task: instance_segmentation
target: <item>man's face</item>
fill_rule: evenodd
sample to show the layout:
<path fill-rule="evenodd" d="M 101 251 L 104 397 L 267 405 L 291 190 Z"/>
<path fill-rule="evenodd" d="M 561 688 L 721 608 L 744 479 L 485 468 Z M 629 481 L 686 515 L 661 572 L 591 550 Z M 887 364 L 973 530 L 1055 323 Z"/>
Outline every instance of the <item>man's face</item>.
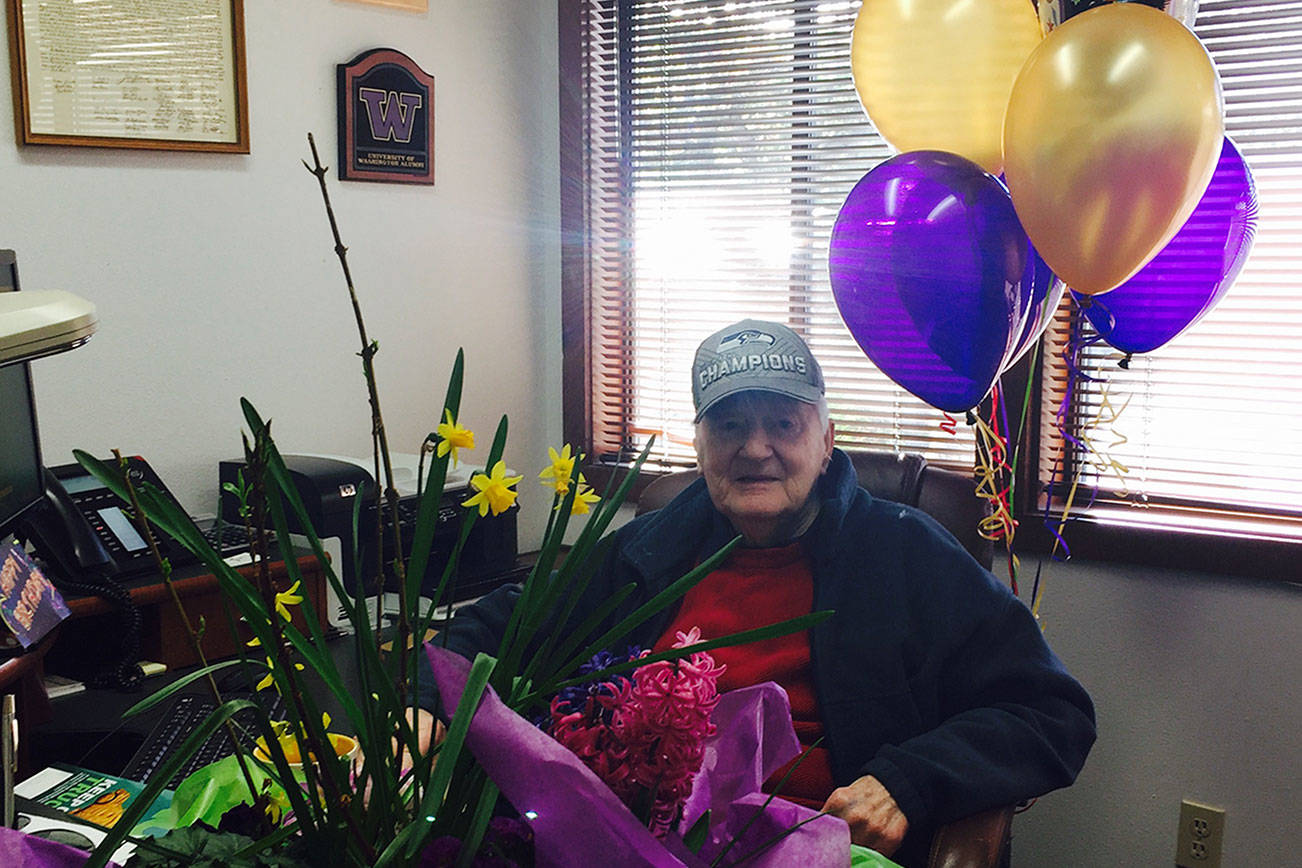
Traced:
<path fill-rule="evenodd" d="M 700 422 L 695 443 L 698 463 L 714 505 L 752 545 L 769 545 L 784 542 L 797 530 L 813 508 L 810 495 L 832 451 L 832 425 L 821 426 L 816 406 L 772 393 L 751 390 L 729 397 L 710 409 Z"/>

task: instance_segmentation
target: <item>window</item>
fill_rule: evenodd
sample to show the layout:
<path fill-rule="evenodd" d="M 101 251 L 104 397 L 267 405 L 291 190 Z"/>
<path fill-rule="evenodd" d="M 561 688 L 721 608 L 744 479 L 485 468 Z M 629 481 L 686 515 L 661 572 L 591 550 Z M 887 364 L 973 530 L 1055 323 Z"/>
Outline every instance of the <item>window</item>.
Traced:
<path fill-rule="evenodd" d="M 567 304 L 570 416 L 569 439 L 584 443 L 591 459 L 619 461 L 657 435 L 656 462 L 668 468 L 693 462 L 690 366 L 695 346 L 716 329 L 746 316 L 787 322 L 804 336 L 823 366 L 840 444 L 924 453 L 934 461 L 971 467 L 973 437 L 961 423 L 953 436 L 940 428 L 944 415 L 898 387 L 873 367 L 840 321 L 827 279 L 827 247 L 833 222 L 848 192 L 867 170 L 891 154 L 864 115 L 850 80 L 849 36 L 859 4 L 806 0 L 640 0 L 575 0 L 565 5 L 586 42 L 572 79 L 587 111 L 577 126 L 563 121 L 563 130 L 582 129 L 583 141 L 564 138 L 565 176 L 583 178 L 565 188 L 571 203 L 566 226 L 587 242 L 585 255 L 571 250 L 566 282 L 586 287 L 581 300 Z M 563 64 L 574 60 L 563 46 Z"/>
<path fill-rule="evenodd" d="M 803 333 L 824 366 L 840 445 L 924 453 L 933 462 L 971 468 L 975 439 L 961 421 L 954 436 L 942 429 L 944 415 L 908 394 L 874 368 L 841 323 L 827 280 L 827 243 L 838 208 L 859 177 L 892 153 L 867 120 L 850 81 L 849 38 L 860 3 L 803 0 L 561 0 L 562 131 L 567 439 L 584 444 L 590 460 L 618 463 L 656 434 L 656 462 L 677 467 L 692 461 L 689 367 L 695 344 L 718 327 L 748 314 L 785 321 Z M 1120 368 L 1117 354 L 1102 343 L 1086 348 L 1079 365 L 1093 379 L 1079 383 L 1064 426 L 1070 434 L 1097 419 L 1104 378 L 1113 409 L 1128 400 L 1105 455 L 1127 468 L 1124 495 L 1104 464 L 1072 450 L 1055 423 L 1068 373 L 1060 355 L 1077 313 L 1066 300 L 1037 359 L 1005 379 L 1008 413 L 1019 410 L 1027 376 L 1033 377 L 1031 418 L 1017 489 L 1028 538 L 1037 534 L 1034 494 L 1042 494 L 1051 476 L 1080 482 L 1068 538 L 1077 554 L 1141 557 L 1154 550 L 1146 529 L 1200 528 L 1227 555 L 1209 562 L 1199 545 L 1180 545 L 1202 566 L 1230 568 L 1247 544 L 1275 552 L 1257 571 L 1292 562 L 1302 538 L 1302 366 L 1302 120 L 1302 2 L 1202 1 L 1196 28 L 1222 75 L 1228 129 L 1254 173 L 1260 208 L 1255 249 L 1233 289 L 1203 321 L 1171 343 Z M 1137 546 L 1116 551 L 1107 533 L 1120 527 Z"/>
<path fill-rule="evenodd" d="M 1147 544 L 1136 529 L 1193 530 L 1222 539 L 1218 568 L 1251 573 L 1283 567 L 1273 578 L 1297 578 L 1302 524 L 1302 258 L 1302 2 L 1244 3 L 1240 0 L 1202 0 L 1195 29 L 1216 63 L 1224 89 L 1227 135 L 1235 142 L 1254 175 L 1259 208 L 1254 249 L 1232 289 L 1192 328 L 1158 350 L 1133 357 L 1121 368 L 1122 354 L 1099 342 L 1085 346 L 1081 354 L 1078 391 L 1067 416 L 1067 431 L 1075 437 L 1090 427 L 1096 450 L 1073 449 L 1054 423 L 1070 373 L 1062 357 L 1080 310 L 1064 305 L 1044 344 L 1038 483 L 1057 479 L 1055 507 L 1061 509 L 1077 468 L 1082 472 L 1071 514 L 1087 520 L 1065 533 L 1069 545 L 1083 536 L 1087 552 L 1101 553 L 1117 545 L 1117 535 L 1101 535 L 1088 525 L 1126 526 L 1135 545 Z M 1140 557 L 1126 542 L 1118 555 Z M 1253 554 L 1264 550 L 1276 553 L 1267 562 Z M 1085 323 L 1082 332 L 1087 341 L 1093 330 Z M 1208 556 L 1205 540 L 1197 560 Z M 1114 424 L 1107 421 L 1121 407 Z"/>

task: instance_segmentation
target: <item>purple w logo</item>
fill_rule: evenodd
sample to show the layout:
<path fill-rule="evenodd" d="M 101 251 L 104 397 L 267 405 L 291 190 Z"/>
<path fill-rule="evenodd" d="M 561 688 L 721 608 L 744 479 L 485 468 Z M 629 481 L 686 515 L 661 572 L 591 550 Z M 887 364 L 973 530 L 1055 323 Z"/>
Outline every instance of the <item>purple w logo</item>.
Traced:
<path fill-rule="evenodd" d="M 407 143 L 411 141 L 417 111 L 422 105 L 422 95 L 417 93 L 396 92 L 373 88 L 358 88 L 359 98 L 365 103 L 372 137 L 379 142 L 385 140 Z"/>

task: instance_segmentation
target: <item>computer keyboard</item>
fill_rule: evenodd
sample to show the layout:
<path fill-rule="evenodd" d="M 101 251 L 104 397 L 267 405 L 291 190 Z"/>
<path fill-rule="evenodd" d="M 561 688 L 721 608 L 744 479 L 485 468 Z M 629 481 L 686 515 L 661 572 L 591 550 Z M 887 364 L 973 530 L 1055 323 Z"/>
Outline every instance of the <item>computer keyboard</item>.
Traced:
<path fill-rule="evenodd" d="M 226 523 L 221 523 L 205 529 L 202 532 L 209 543 L 223 558 L 249 551 L 250 547 L 250 541 L 246 529 L 241 525 Z"/>
<path fill-rule="evenodd" d="M 205 694 L 184 693 L 174 698 L 171 705 L 123 770 L 123 777 L 140 781 L 146 780 L 159 769 L 181 744 L 217 707 L 212 697 Z M 222 726 L 212 733 L 167 784 L 167 789 L 175 789 L 183 779 L 201 767 L 233 754 L 235 750 L 226 726 Z M 253 722 L 256 709 L 246 708 L 231 717 L 242 744 L 251 751 L 258 734 Z M 269 704 L 268 712 L 273 720 L 283 717 L 284 703 L 279 694 L 256 694 L 256 701 Z M 246 698 L 247 694 L 239 697 L 232 695 L 225 698 Z"/>

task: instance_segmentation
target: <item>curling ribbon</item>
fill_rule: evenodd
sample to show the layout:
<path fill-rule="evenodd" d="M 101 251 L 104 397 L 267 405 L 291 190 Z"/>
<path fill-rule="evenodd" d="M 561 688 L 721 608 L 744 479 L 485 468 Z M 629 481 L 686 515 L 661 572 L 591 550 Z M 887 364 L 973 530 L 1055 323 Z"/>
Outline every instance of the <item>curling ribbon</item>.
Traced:
<path fill-rule="evenodd" d="M 978 525 L 978 532 L 984 538 L 994 541 L 1004 541 L 1009 553 L 1010 584 L 1015 594 L 1017 593 L 1016 573 L 1018 562 L 1012 548 L 1017 523 L 1011 512 L 1009 501 L 1009 485 L 1001 483 L 1000 474 L 1008 475 L 1012 471 L 1006 460 L 1007 450 L 1006 441 L 993 425 L 974 415 L 969 419 L 976 433 L 977 453 L 975 470 L 977 495 L 990 502 L 991 512 Z M 996 418 L 998 399 L 996 396 L 992 405 L 992 422 Z"/>
<path fill-rule="evenodd" d="M 1129 441 L 1114 425 L 1128 405 L 1129 397 L 1117 408 L 1109 395 L 1110 383 L 1106 378 L 1093 377 L 1085 373 L 1080 366 L 1080 355 L 1084 347 L 1102 340 L 1100 336 L 1083 337 L 1082 329 L 1083 317 L 1075 317 L 1068 342 L 1061 354 L 1067 368 L 1067 385 L 1062 402 L 1055 415 L 1056 424 L 1063 440 L 1055 459 L 1050 479 L 1044 514 L 1045 525 L 1055 539 L 1049 558 L 1054 559 L 1060 547 L 1066 552 L 1064 559 L 1070 559 L 1070 551 L 1062 533 L 1070 518 L 1084 470 L 1089 466 L 1098 478 L 1113 473 L 1119 482 L 1118 494 L 1123 495 L 1130 491 L 1125 476 L 1130 468 L 1112 455 L 1113 450 Z M 1070 411 L 1075 398 L 1077 383 L 1099 382 L 1099 404 L 1096 413 L 1079 426 L 1075 437 L 1069 430 Z M 1064 450 L 1074 447 L 1078 455 L 1068 492 L 1055 528 L 1051 521 L 1050 510 L 1055 482 L 1063 463 Z M 1043 591 L 1039 569 L 1033 586 L 1031 610 L 1037 618 Z M 1101 444 L 1097 434 L 1100 429 L 1112 439 L 1105 444 Z M 1091 485 L 1090 504 L 1094 501 L 1098 488 Z"/>
<path fill-rule="evenodd" d="M 1007 481 L 1004 491 L 1004 499 L 1012 524 L 1012 528 L 1007 537 L 1006 546 L 1010 584 L 1010 588 L 1016 596 L 1020 596 L 1018 577 L 1020 562 L 1013 549 L 1013 538 L 1017 524 L 1015 517 L 1013 494 L 1016 481 L 1016 462 L 1020 431 L 1010 440 L 1012 429 L 1008 426 L 1007 407 L 1001 383 L 997 382 L 992 392 L 992 400 L 990 425 L 995 432 L 1002 447 L 1001 468 Z"/>
<path fill-rule="evenodd" d="M 952 436 L 956 436 L 957 432 L 957 421 L 949 412 L 942 411 L 944 419 L 938 426 L 944 432 Z"/>
<path fill-rule="evenodd" d="M 1128 438 L 1115 427 L 1116 422 L 1131 401 L 1129 395 L 1119 408 L 1113 406 L 1109 392 L 1111 383 L 1104 381 L 1101 387 L 1099 407 L 1096 414 L 1082 429 L 1080 438 L 1086 447 L 1089 462 L 1094 468 L 1096 475 L 1101 477 L 1110 472 L 1115 475 L 1119 486 L 1115 491 L 1120 497 L 1129 494 L 1130 489 L 1125 475 L 1130 472 L 1130 468 L 1112 455 L 1112 450 L 1128 442 Z M 1101 448 L 1092 431 L 1106 427 L 1103 433 L 1111 435 L 1111 440 Z"/>

